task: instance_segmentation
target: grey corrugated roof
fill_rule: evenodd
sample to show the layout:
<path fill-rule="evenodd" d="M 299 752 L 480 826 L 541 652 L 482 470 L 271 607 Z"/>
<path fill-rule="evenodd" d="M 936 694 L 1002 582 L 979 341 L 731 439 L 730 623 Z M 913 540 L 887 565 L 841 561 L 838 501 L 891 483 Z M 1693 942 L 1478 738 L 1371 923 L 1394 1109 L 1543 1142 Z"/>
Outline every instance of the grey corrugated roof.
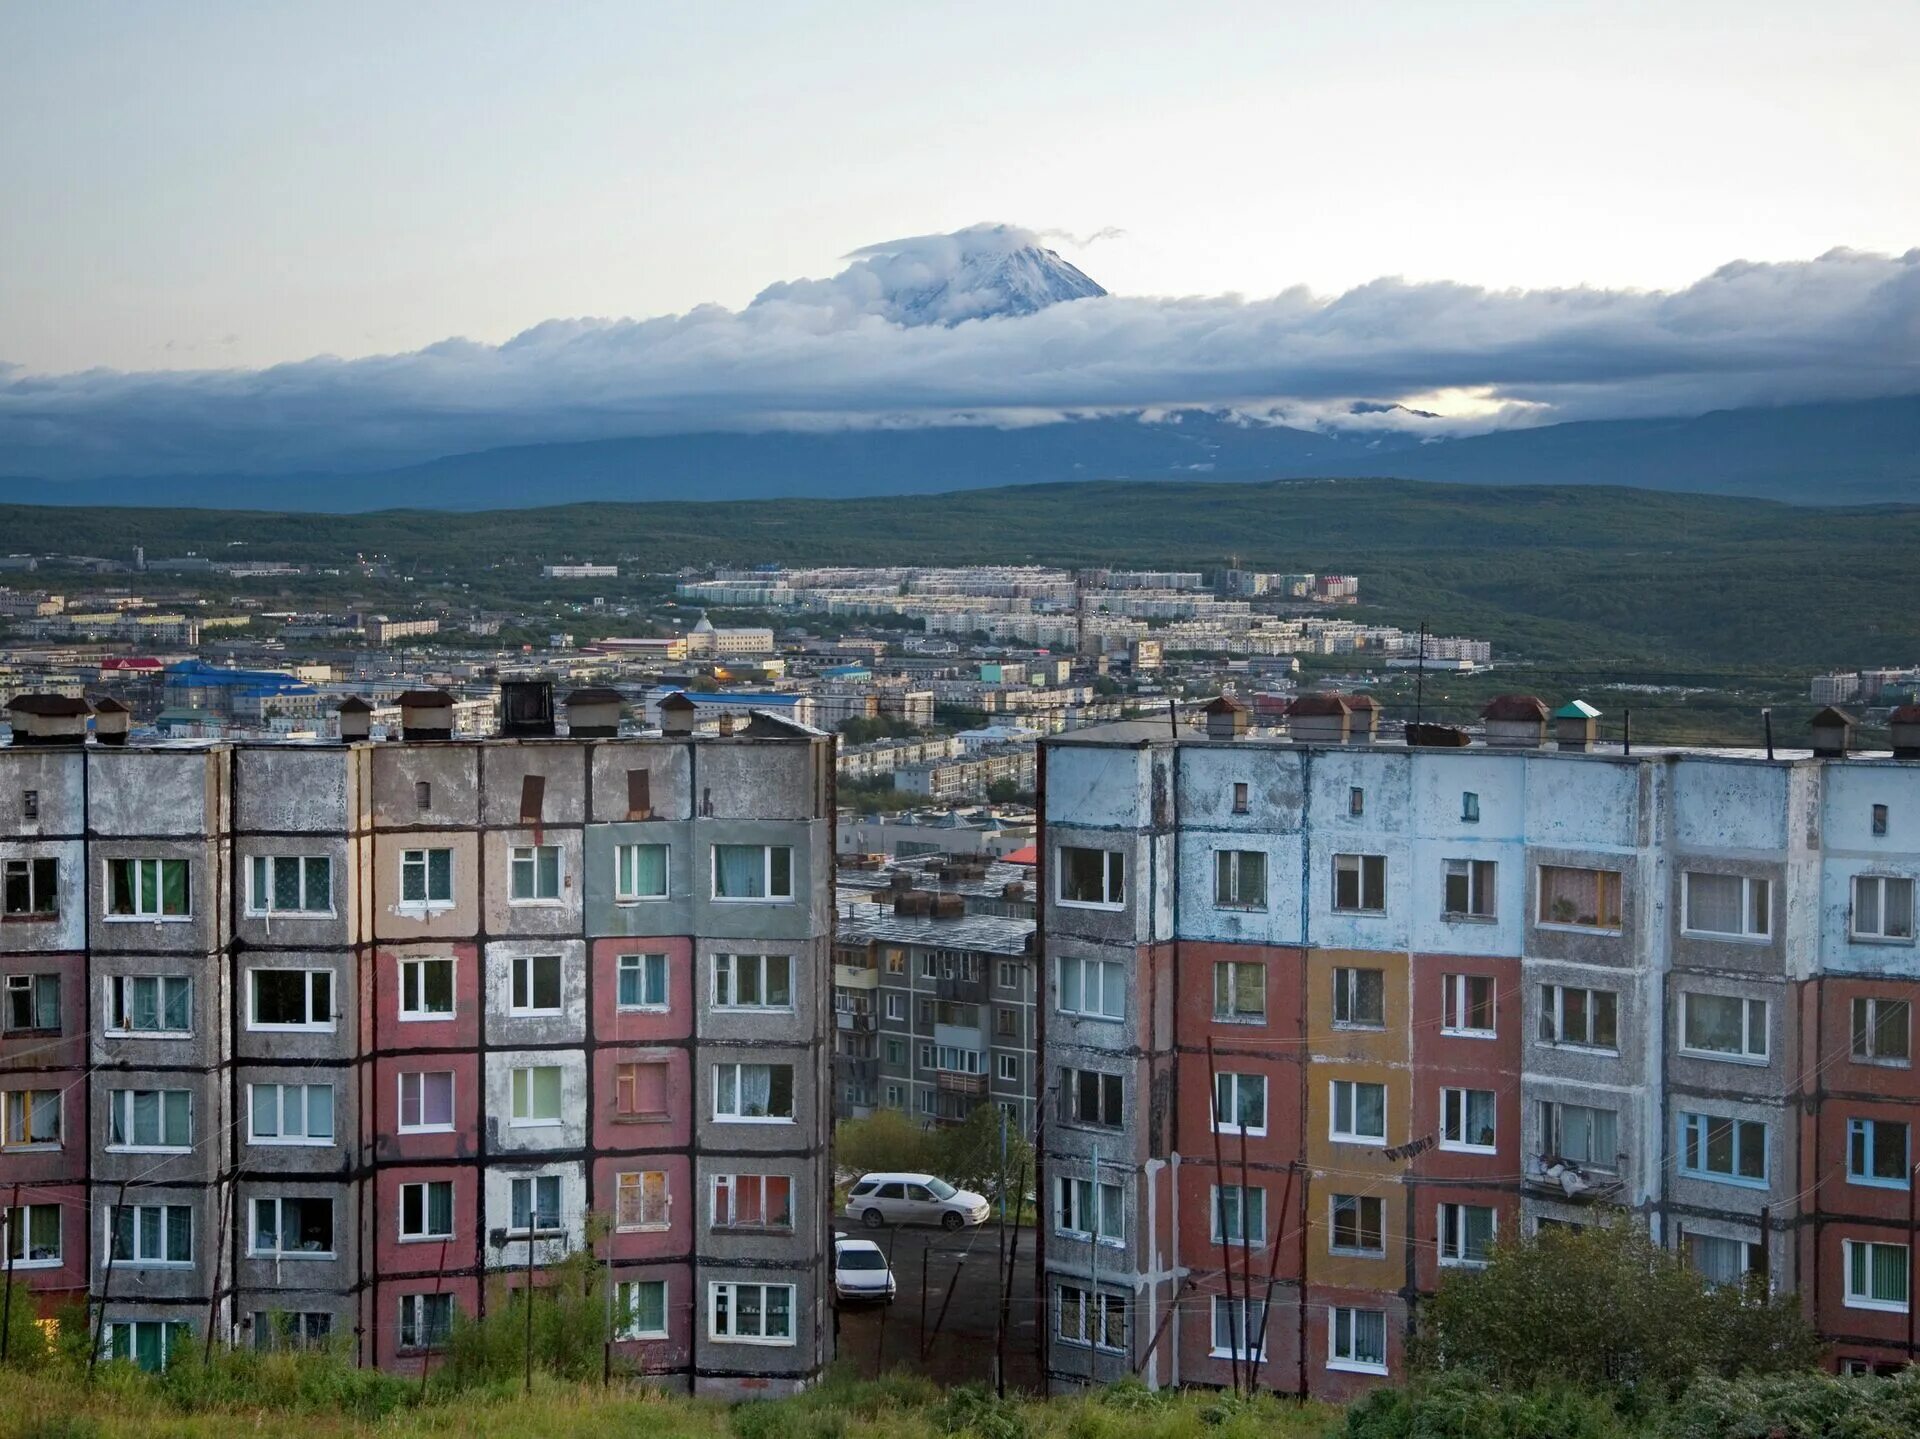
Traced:
<path fill-rule="evenodd" d="M 965 915 L 942 919 L 894 914 L 891 905 L 863 902 L 843 907 L 836 925 L 836 938 L 842 942 L 862 942 L 869 940 L 976 951 L 1000 955 L 1025 956 L 1035 922 L 994 916 Z"/>
<path fill-rule="evenodd" d="M 923 866 L 915 861 L 887 865 L 879 870 L 838 869 L 835 883 L 839 889 L 876 891 L 889 889 L 894 873 L 905 873 L 912 876 L 916 888 L 937 893 L 953 893 L 980 898 L 1002 899 L 1005 885 L 1018 882 L 1027 885 L 1026 900 L 1035 898 L 1033 867 L 994 861 L 987 866 L 984 877 L 979 880 L 940 880 L 937 875 L 938 864 Z"/>

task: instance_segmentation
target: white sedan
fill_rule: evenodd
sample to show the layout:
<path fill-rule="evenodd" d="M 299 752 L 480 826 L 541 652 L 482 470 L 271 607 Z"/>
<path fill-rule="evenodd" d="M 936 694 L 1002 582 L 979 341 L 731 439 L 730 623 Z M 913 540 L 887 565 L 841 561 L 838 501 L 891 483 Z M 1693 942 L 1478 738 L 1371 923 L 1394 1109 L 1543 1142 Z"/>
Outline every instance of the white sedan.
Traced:
<path fill-rule="evenodd" d="M 896 1283 L 884 1253 L 874 1241 L 836 1235 L 834 1246 L 834 1290 L 836 1299 L 842 1302 L 876 1301 L 891 1303 L 896 1296 Z"/>

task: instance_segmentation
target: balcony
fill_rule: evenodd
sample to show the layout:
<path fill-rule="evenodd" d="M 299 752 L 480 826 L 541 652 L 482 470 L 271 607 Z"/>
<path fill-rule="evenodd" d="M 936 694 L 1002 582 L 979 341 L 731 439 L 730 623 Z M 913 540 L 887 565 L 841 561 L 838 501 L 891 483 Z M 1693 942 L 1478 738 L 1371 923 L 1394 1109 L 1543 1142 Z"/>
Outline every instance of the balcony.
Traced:
<path fill-rule="evenodd" d="M 935 979 L 935 996 L 942 1000 L 978 1004 L 988 1002 L 988 985 L 984 975 L 975 978 L 951 977 L 943 976 Z"/>
<path fill-rule="evenodd" d="M 834 985 L 839 988 L 870 991 L 878 988 L 879 974 L 878 966 L 855 966 L 836 963 L 834 967 Z"/>
<path fill-rule="evenodd" d="M 1522 1192 L 1567 1203 L 1582 1204 L 1617 1201 L 1626 1186 L 1621 1175 L 1560 1159 L 1556 1156 L 1536 1156 L 1529 1163 L 1522 1179 Z"/>
<path fill-rule="evenodd" d="M 983 1073 L 973 1074 L 943 1070 L 937 1072 L 936 1088 L 938 1092 L 974 1097 L 984 1097 L 988 1088 L 988 1076 Z"/>
<path fill-rule="evenodd" d="M 857 1033 L 871 1033 L 876 1029 L 875 1016 L 871 1011 L 856 1011 L 836 1010 L 835 1015 L 837 1028 L 842 1031 Z"/>

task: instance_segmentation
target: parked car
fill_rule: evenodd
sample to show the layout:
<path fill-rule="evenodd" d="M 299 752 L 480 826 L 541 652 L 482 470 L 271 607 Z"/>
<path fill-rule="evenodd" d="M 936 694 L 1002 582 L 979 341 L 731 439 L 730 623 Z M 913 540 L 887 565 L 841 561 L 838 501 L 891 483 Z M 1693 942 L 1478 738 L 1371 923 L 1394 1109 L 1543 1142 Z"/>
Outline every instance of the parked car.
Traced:
<path fill-rule="evenodd" d="M 835 1233 L 833 1286 L 836 1299 L 841 1302 L 878 1301 L 891 1304 L 896 1296 L 896 1282 L 883 1252 L 874 1241 L 849 1237 L 843 1233 Z"/>
<path fill-rule="evenodd" d="M 845 1212 L 848 1218 L 858 1220 L 870 1229 L 890 1224 L 937 1224 L 950 1231 L 983 1223 L 989 1215 L 989 1203 L 982 1195 L 962 1190 L 931 1174 L 876 1173 L 865 1175 L 852 1186 Z"/>

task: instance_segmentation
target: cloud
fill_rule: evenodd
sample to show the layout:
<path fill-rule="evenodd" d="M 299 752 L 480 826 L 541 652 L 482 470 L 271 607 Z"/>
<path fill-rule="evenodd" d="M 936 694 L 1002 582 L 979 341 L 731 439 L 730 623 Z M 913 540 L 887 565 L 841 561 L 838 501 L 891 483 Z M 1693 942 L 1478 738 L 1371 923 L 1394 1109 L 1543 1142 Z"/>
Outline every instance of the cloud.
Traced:
<path fill-rule="evenodd" d="M 1294 423 L 1349 422 L 1356 401 L 1444 410 L 1439 419 L 1374 409 L 1356 423 L 1444 432 L 1576 418 L 1695 413 L 1727 406 L 1920 392 L 1920 249 L 1897 257 L 1839 249 L 1799 263 L 1731 263 L 1680 291 L 1504 290 L 1383 278 L 1329 298 L 1295 287 L 1267 299 L 1096 297 L 1017 314 L 995 313 L 996 285 L 1030 283 L 1037 233 L 1003 225 L 866 246 L 832 279 L 775 283 L 739 312 L 712 305 L 646 320 L 551 319 L 496 346 L 452 338 L 417 351 L 348 361 L 326 356 L 259 370 L 39 375 L 0 365 L 0 473 L 77 477 L 100 475 L 364 470 L 493 446 L 722 429 L 933 423 L 1035 423 L 1065 414 L 1223 406 Z M 1451 414 L 1420 396 L 1471 396 Z"/>

